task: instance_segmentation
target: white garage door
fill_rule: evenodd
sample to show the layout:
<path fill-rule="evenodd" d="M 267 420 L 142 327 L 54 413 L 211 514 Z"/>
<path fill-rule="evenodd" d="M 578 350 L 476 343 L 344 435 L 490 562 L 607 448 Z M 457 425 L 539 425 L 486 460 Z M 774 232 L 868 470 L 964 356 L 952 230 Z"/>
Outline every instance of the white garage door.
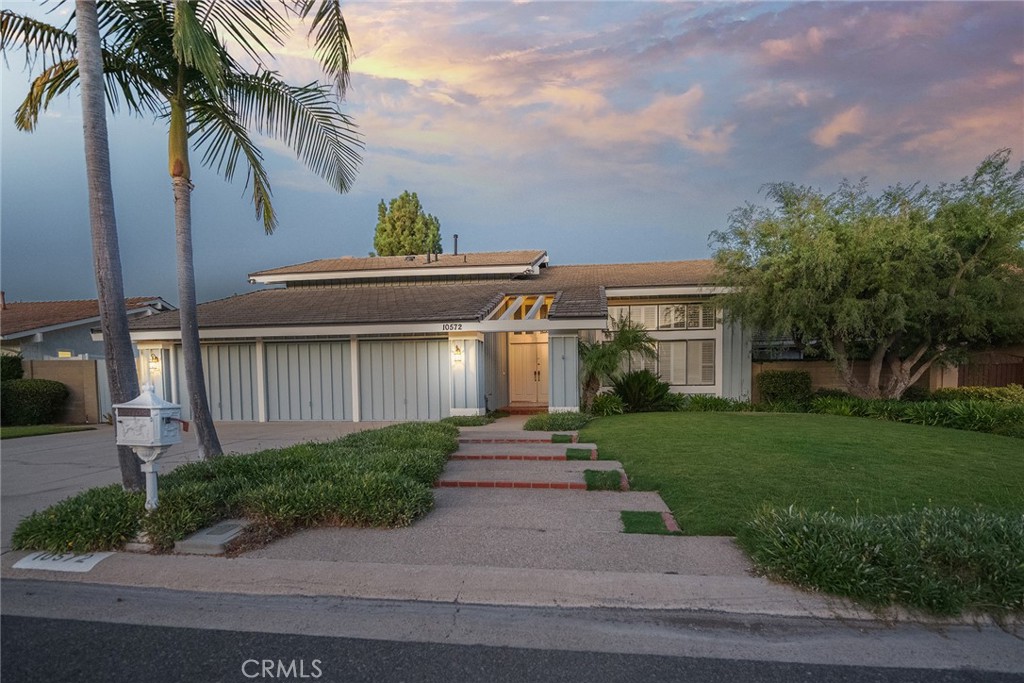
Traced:
<path fill-rule="evenodd" d="M 311 342 L 307 343 L 282 343 L 266 344 L 267 400 L 267 418 L 272 421 L 299 420 L 352 420 L 349 342 Z"/>
<path fill-rule="evenodd" d="M 450 364 L 447 340 L 417 340 L 413 341 L 360 341 L 359 347 L 361 418 L 367 420 L 401 421 L 406 420 L 436 420 L 450 415 Z"/>

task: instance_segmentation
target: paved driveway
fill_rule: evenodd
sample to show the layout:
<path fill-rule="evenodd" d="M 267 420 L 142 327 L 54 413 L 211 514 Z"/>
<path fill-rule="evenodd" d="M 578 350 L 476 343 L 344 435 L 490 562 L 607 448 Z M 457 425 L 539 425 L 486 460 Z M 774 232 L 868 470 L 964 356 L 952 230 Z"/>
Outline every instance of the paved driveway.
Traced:
<path fill-rule="evenodd" d="M 0 525 L 2 529 L 0 552 L 5 553 L 10 550 L 11 536 L 19 521 L 35 510 L 39 510 L 88 488 L 120 482 L 113 426 L 100 425 L 96 430 L 5 440 L 0 445 Z M 390 423 L 376 422 L 280 422 L 266 423 L 226 422 L 217 424 L 217 430 L 225 453 L 246 453 L 313 440 L 321 441 L 330 440 L 354 431 L 379 427 Z M 181 463 L 199 460 L 199 454 L 194 431 L 184 435 L 183 442 L 172 449 L 160 460 L 164 473 Z"/>

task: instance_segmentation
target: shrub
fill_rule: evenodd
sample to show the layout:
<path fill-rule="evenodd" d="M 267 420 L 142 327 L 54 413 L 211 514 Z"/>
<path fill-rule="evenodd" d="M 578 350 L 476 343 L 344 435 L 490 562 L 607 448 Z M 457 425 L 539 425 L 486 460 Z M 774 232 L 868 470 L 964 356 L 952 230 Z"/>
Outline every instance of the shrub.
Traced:
<path fill-rule="evenodd" d="M 851 396 L 848 392 L 841 389 L 831 388 L 819 388 L 813 392 L 812 398 L 846 398 Z"/>
<path fill-rule="evenodd" d="M 689 401 L 689 395 L 678 393 L 668 393 L 662 402 L 662 410 L 672 412 L 676 412 L 684 410 L 687 408 Z"/>
<path fill-rule="evenodd" d="M 910 402 L 915 402 L 931 400 L 931 393 L 927 388 L 915 385 L 913 385 L 906 388 L 899 400 Z"/>
<path fill-rule="evenodd" d="M 25 425 L 48 424 L 58 421 L 62 416 L 65 403 L 69 395 L 68 388 L 62 383 L 50 380 L 38 379 L 15 379 L 3 382 L 2 390 L 0 390 L 0 419 L 4 425 Z"/>
<path fill-rule="evenodd" d="M 625 405 L 621 397 L 614 394 L 600 394 L 594 398 L 591 407 L 591 411 L 593 415 L 598 416 L 620 415 L 625 413 Z"/>
<path fill-rule="evenodd" d="M 1024 611 L 1024 570 L 1019 559 L 1024 556 L 1024 515 L 1003 516 L 976 510 L 926 508 L 896 515 L 843 517 L 832 513 L 808 513 L 791 508 L 783 510 L 764 508 L 736 536 L 762 573 L 793 583 L 847 597 L 870 605 L 884 606 L 896 603 L 938 614 L 953 615 L 970 609 L 999 613 Z"/>
<path fill-rule="evenodd" d="M 626 412 L 649 412 L 662 410 L 670 391 L 669 385 L 648 370 L 644 369 L 625 373 L 612 380 L 613 394 L 621 399 L 625 407 Z"/>
<path fill-rule="evenodd" d="M 11 355 L 0 355 L 0 381 L 4 381 L 22 379 L 24 372 L 21 354 Z"/>
<path fill-rule="evenodd" d="M 592 415 L 582 412 L 576 413 L 566 412 L 560 413 L 543 413 L 531 416 L 525 423 L 523 429 L 529 431 L 574 431 L 582 428 L 592 419 Z"/>
<path fill-rule="evenodd" d="M 810 373 L 799 370 L 769 370 L 758 375 L 756 379 L 762 401 L 770 403 L 780 402 L 795 403 L 807 403 L 811 398 L 812 394 Z"/>
<path fill-rule="evenodd" d="M 937 401 L 960 400 L 980 400 L 1004 403 L 1024 403 L 1024 386 L 1017 384 L 1011 384 L 1004 387 L 994 387 L 970 386 L 939 389 L 931 393 L 931 399 Z"/>
<path fill-rule="evenodd" d="M 144 507 L 144 494 L 125 492 L 119 484 L 91 489 L 30 515 L 19 523 L 12 537 L 12 547 L 16 549 L 44 550 L 59 553 L 73 552 L 78 553 L 113 550 L 117 549 L 136 536 Z"/>
<path fill-rule="evenodd" d="M 745 410 L 751 408 L 749 403 L 711 395 L 700 394 L 690 395 L 686 405 L 686 410 L 696 412 L 732 412 Z"/>

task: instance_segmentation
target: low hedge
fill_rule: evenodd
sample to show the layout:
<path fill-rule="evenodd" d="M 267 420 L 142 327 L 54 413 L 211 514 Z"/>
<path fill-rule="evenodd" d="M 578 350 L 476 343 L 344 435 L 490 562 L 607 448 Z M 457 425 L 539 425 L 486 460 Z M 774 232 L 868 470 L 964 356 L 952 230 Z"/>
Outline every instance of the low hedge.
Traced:
<path fill-rule="evenodd" d="M 324 524 L 391 527 L 407 525 L 433 507 L 432 487 L 457 444 L 457 427 L 436 423 L 413 423 L 356 433 L 332 442 L 303 444 L 246 455 L 221 456 L 209 461 L 184 464 L 160 478 L 159 505 L 151 514 L 144 513 L 142 493 L 124 493 L 118 486 L 92 489 L 23 520 L 16 531 L 13 546 L 18 549 L 93 551 L 120 547 L 142 529 L 157 550 L 170 550 L 175 542 L 224 518 L 245 517 L 272 534 L 251 534 L 258 538 L 268 538 L 300 528 Z"/>
<path fill-rule="evenodd" d="M 810 512 L 790 509 L 763 508 L 737 535 L 738 542 L 749 553 L 760 573 L 802 586 L 850 598 L 871 606 L 902 605 L 941 615 L 956 615 L 968 610 L 999 614 L 1024 612 L 1024 515 L 999 515 L 978 510 L 927 508 L 896 515 L 844 517 L 833 513 Z"/>
<path fill-rule="evenodd" d="M 57 381 L 41 379 L 11 379 L 3 382 L 0 388 L 0 422 L 5 425 L 29 425 L 48 424 L 59 421 L 63 414 L 65 404 L 69 396 L 69 390 L 65 385 Z"/>
<path fill-rule="evenodd" d="M 761 400 L 768 403 L 804 403 L 810 400 L 812 393 L 812 380 L 809 372 L 798 370 L 770 370 L 760 373 L 756 378 L 757 386 L 760 394 Z"/>

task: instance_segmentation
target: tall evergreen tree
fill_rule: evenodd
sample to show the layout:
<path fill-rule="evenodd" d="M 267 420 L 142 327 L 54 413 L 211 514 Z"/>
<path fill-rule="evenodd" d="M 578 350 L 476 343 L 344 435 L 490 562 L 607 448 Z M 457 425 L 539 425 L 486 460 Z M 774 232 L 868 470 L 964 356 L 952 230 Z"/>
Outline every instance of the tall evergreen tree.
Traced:
<path fill-rule="evenodd" d="M 382 199 L 378 207 L 378 221 L 373 245 L 378 256 L 406 255 L 442 252 L 439 220 L 433 215 L 425 213 L 416 194 L 404 191 L 399 197 L 392 199 L 387 206 Z"/>

